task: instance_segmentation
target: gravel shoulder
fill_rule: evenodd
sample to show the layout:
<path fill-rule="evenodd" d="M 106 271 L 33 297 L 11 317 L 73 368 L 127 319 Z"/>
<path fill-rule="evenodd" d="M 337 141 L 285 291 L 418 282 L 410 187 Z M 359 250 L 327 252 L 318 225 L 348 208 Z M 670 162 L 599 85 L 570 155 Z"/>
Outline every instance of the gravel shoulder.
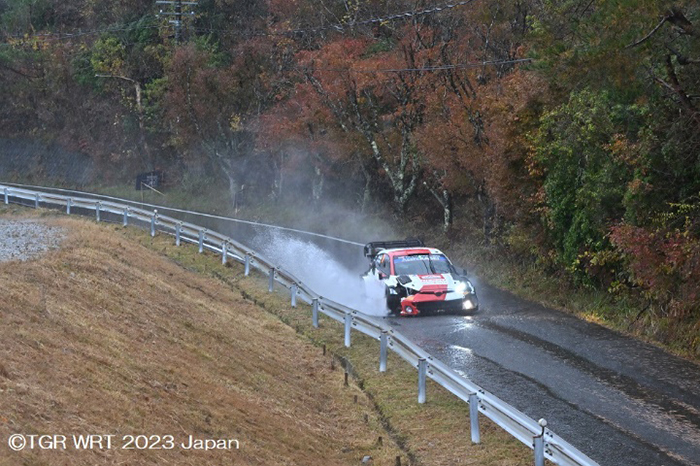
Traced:
<path fill-rule="evenodd" d="M 58 248 L 65 234 L 62 228 L 56 226 L 52 226 L 40 221 L 30 220 L 18 220 L 0 219 L 0 262 L 13 261 L 25 261 L 42 254 L 52 249 Z"/>

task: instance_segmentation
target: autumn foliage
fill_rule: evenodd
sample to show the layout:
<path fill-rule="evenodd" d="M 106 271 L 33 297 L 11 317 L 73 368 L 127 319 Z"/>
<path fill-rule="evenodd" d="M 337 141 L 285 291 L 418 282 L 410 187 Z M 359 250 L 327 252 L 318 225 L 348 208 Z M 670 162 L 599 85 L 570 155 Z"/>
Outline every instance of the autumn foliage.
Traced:
<path fill-rule="evenodd" d="M 615 2 L 506 0 L 457 4 L 395 0 L 310 1 L 254 0 L 201 0 L 177 37 L 150 0 L 122 2 L 33 0 L 0 3 L 1 137 L 41 138 L 92 154 L 114 182 L 157 164 L 174 174 L 173 179 L 204 178 L 228 190 L 228 198 L 253 206 L 264 203 L 337 201 L 351 209 L 394 214 L 399 222 L 406 221 L 538 267 L 578 287 L 603 290 L 636 301 L 639 307 L 677 320 L 700 318 L 698 263 L 698 197 L 700 193 L 700 7 L 693 1 L 628 0 Z"/>
<path fill-rule="evenodd" d="M 700 281 L 700 241 L 687 230 L 656 229 L 652 230 L 625 224 L 611 227 L 611 239 L 613 244 L 621 254 L 626 266 L 625 278 L 629 285 L 639 287 L 647 298 L 658 305 L 658 312 L 664 316 L 679 319 L 685 319 L 691 317 L 694 309 L 700 307 L 700 292 L 697 285 Z"/>

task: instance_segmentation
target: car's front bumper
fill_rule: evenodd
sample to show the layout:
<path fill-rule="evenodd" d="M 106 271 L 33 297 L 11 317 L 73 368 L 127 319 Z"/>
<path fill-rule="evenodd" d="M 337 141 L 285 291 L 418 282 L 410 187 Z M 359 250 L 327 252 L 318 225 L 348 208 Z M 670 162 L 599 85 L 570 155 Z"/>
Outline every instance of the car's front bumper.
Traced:
<path fill-rule="evenodd" d="M 405 316 L 412 316 L 422 314 L 451 313 L 463 313 L 469 311 L 477 311 L 479 304 L 476 294 L 470 294 L 466 295 L 462 298 L 446 300 L 432 299 L 428 296 L 417 294 L 406 297 L 401 300 L 401 310 L 400 315 Z"/>

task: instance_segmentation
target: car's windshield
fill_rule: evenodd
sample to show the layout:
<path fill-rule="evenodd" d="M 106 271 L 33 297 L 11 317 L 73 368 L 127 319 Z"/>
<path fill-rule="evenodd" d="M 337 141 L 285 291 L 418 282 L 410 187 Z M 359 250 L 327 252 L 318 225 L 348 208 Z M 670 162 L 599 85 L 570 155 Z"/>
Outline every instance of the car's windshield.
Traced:
<path fill-rule="evenodd" d="M 453 271 L 447 258 L 441 254 L 413 254 L 415 255 L 398 256 L 394 257 L 394 271 L 396 275 L 418 275 L 433 274 L 452 273 Z"/>

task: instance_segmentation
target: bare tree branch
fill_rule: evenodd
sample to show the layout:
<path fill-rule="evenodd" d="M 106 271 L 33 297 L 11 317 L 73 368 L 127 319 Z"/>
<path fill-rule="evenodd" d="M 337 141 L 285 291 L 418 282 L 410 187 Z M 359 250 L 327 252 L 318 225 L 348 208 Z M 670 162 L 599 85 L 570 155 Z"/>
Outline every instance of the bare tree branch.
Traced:
<path fill-rule="evenodd" d="M 687 94 L 681 85 L 673 66 L 672 60 L 670 55 L 666 56 L 665 66 L 667 71 L 668 77 L 670 81 L 671 87 L 678 96 L 681 102 L 685 107 L 694 112 L 696 109 L 693 103 L 689 98 Z"/>
<path fill-rule="evenodd" d="M 681 85 L 674 68 L 671 55 L 667 55 L 665 65 L 668 76 L 668 81 L 656 76 L 652 73 L 652 79 L 670 91 L 673 95 L 677 97 L 682 107 L 686 109 L 691 120 L 700 128 L 700 114 L 696 105 L 693 101 L 693 97 L 688 95 Z"/>
<path fill-rule="evenodd" d="M 626 49 L 635 47 L 646 41 L 660 29 L 664 23 L 668 22 L 679 28 L 688 35 L 697 36 L 697 32 L 693 25 L 677 7 L 672 7 L 667 12 L 662 19 L 652 31 L 643 38 L 625 47 Z"/>
<path fill-rule="evenodd" d="M 19 70 L 4 64 L 0 64 L 0 68 L 7 70 L 25 78 L 32 80 L 37 79 L 37 77 L 35 76 L 29 75 Z"/>
<path fill-rule="evenodd" d="M 681 53 L 669 46 L 666 47 L 676 56 L 676 57 L 679 64 L 685 66 L 685 65 L 694 64 L 700 64 L 700 59 L 693 59 L 683 55 Z"/>
<path fill-rule="evenodd" d="M 697 36 L 697 32 L 694 27 L 692 23 L 688 20 L 680 9 L 676 7 L 671 7 L 666 15 L 666 20 L 682 30 L 687 34 L 693 36 Z"/>
<path fill-rule="evenodd" d="M 641 44 L 653 36 L 662 26 L 665 22 L 669 19 L 668 16 L 664 16 L 663 18 L 654 29 L 650 32 L 643 38 L 633 43 L 626 46 L 625 48 L 627 49 L 635 47 Z"/>

